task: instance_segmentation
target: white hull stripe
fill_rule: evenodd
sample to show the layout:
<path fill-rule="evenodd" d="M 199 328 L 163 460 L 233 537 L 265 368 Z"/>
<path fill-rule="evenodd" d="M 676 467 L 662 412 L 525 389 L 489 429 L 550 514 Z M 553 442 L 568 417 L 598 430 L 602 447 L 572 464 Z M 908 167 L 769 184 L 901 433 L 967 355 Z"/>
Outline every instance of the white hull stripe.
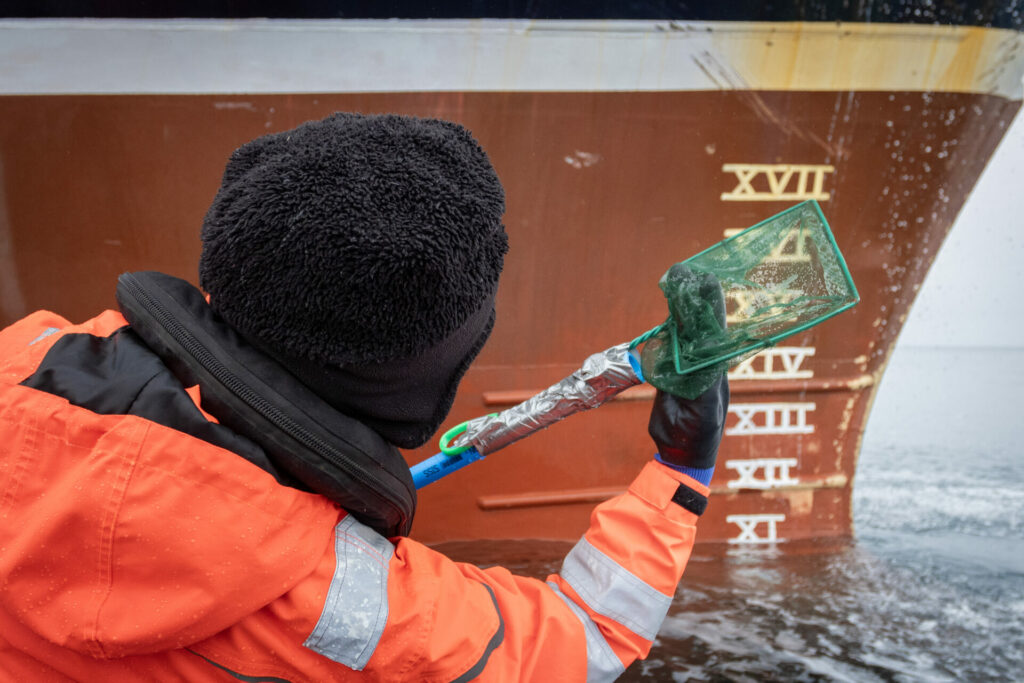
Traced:
<path fill-rule="evenodd" d="M 603 636 L 598 626 L 581 607 L 566 596 L 555 583 L 547 582 L 552 589 L 566 604 L 582 623 L 586 637 L 587 655 L 587 683 L 601 683 L 617 679 L 624 671 L 623 665 Z"/>
<path fill-rule="evenodd" d="M 511 20 L 16 20 L 0 20 L 0 94 L 87 93 L 298 93 L 456 91 L 702 91 L 729 90 L 951 92 L 985 93 L 1021 100 L 1024 37 L 1009 29 L 922 25 L 798 22 L 714 22 Z M 245 102 L 226 102 L 225 106 L 247 106 Z"/>
<path fill-rule="evenodd" d="M 349 515 L 336 526 L 336 566 L 321 616 L 304 646 L 354 670 L 362 670 L 372 655 L 383 632 L 388 614 L 387 586 L 389 563 L 395 549 L 388 540 Z"/>
<path fill-rule="evenodd" d="M 673 597 L 661 593 L 647 584 L 600 551 L 583 538 L 575 545 L 564 561 L 560 574 L 592 610 L 616 621 L 643 638 L 653 641 L 667 613 Z"/>

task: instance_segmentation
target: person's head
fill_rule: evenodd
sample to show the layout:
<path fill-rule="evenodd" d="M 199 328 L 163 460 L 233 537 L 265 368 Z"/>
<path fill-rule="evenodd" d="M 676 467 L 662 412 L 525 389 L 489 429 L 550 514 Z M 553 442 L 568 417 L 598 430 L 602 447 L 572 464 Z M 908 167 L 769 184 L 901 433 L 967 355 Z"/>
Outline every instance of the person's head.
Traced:
<path fill-rule="evenodd" d="M 494 297 L 508 242 L 502 223 L 505 193 L 484 151 L 466 129 L 452 122 L 393 115 L 373 116 L 339 113 L 288 131 L 258 138 L 236 150 L 227 164 L 221 186 L 203 223 L 200 283 L 215 310 L 250 342 L 273 357 L 336 409 L 365 423 L 397 446 L 409 448 L 423 444 L 437 429 L 450 409 L 459 380 L 488 337 L 494 322 Z"/>

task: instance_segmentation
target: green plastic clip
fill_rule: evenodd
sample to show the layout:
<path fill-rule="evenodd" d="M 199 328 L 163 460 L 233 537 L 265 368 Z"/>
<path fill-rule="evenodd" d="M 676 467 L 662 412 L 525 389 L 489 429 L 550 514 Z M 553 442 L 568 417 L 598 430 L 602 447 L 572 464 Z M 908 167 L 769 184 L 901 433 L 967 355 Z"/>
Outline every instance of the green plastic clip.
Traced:
<path fill-rule="evenodd" d="M 462 453 L 472 447 L 472 443 L 463 446 L 453 447 L 449 445 L 455 438 L 466 431 L 469 421 L 466 421 L 453 427 L 444 433 L 441 438 L 439 444 L 440 452 L 448 456 L 454 456 Z M 494 417 L 498 413 L 492 413 L 486 417 Z"/>

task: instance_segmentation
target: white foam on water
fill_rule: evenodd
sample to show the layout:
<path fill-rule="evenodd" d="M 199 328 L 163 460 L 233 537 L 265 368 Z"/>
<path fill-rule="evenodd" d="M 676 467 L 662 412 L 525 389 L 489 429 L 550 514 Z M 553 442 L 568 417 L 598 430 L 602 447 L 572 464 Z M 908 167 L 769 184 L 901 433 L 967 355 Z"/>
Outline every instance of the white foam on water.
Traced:
<path fill-rule="evenodd" d="M 1024 625 L 1019 617 L 1024 599 L 1024 582 L 1018 574 L 1006 579 L 1005 572 L 962 574 L 943 557 L 917 551 L 891 558 L 859 545 L 834 554 L 780 555 L 764 559 L 760 569 L 747 558 L 725 557 L 710 565 L 702 562 L 691 567 L 663 628 L 651 662 L 628 672 L 626 680 L 673 677 L 677 680 L 727 678 L 733 680 L 932 680 L 936 681 L 1008 679 L 1023 666 Z"/>

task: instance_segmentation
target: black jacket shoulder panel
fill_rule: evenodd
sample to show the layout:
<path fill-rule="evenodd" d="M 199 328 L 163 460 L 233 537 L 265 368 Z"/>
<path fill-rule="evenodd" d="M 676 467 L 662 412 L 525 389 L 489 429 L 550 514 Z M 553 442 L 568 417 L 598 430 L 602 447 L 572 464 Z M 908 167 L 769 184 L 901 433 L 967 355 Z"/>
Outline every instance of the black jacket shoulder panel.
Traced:
<path fill-rule="evenodd" d="M 102 415 L 134 415 L 186 434 L 237 454 L 272 474 L 280 483 L 294 486 L 292 479 L 277 471 L 262 448 L 247 438 L 223 426 L 206 419 L 187 394 L 181 382 L 133 330 L 125 326 L 105 338 L 87 334 L 69 334 L 56 341 L 33 374 L 20 383 L 24 386 L 64 398 L 74 405 Z"/>

